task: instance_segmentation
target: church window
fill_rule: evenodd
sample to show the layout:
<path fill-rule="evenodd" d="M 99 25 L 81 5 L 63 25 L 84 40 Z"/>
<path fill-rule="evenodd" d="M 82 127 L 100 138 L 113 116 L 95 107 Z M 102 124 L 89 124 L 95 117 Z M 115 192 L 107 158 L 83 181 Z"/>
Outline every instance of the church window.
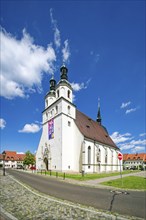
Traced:
<path fill-rule="evenodd" d="M 70 114 L 70 106 L 68 106 L 68 114 Z"/>
<path fill-rule="evenodd" d="M 69 120 L 68 122 L 68 126 L 70 127 L 71 126 L 71 122 Z"/>
<path fill-rule="evenodd" d="M 70 90 L 68 90 L 68 97 L 70 100 Z"/>
<path fill-rule="evenodd" d="M 107 163 L 107 148 L 105 151 L 105 163 Z"/>
<path fill-rule="evenodd" d="M 48 106 L 48 100 L 46 100 L 46 106 Z"/>
<path fill-rule="evenodd" d="M 59 90 L 57 90 L 57 95 L 59 99 Z"/>
<path fill-rule="evenodd" d="M 48 118 L 48 112 L 46 112 L 46 121 Z"/>
<path fill-rule="evenodd" d="M 56 114 L 58 114 L 58 106 L 56 106 Z"/>
<path fill-rule="evenodd" d="M 52 116 L 54 116 L 54 109 L 52 109 Z"/>
<path fill-rule="evenodd" d="M 89 145 L 88 150 L 88 164 L 91 164 L 91 147 Z"/>

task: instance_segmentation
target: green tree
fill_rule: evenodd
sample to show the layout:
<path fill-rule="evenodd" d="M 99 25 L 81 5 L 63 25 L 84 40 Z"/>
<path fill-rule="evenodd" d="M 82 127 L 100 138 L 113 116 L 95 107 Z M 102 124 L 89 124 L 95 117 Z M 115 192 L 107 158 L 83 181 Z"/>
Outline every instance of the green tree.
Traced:
<path fill-rule="evenodd" d="M 23 163 L 25 165 L 29 165 L 27 166 L 31 165 L 34 165 L 35 163 L 35 156 L 29 151 L 28 150 L 25 154 L 25 157 Z"/>

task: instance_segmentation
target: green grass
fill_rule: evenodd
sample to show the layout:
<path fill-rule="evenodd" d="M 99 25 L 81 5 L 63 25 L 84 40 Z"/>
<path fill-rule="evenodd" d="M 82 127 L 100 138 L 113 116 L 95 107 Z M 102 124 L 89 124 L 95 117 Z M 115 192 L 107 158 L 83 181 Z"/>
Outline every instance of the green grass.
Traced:
<path fill-rule="evenodd" d="M 85 174 L 83 178 L 82 175 L 82 174 L 65 173 L 65 178 L 68 178 L 81 181 L 96 179 L 101 178 L 107 177 L 120 175 L 120 172 L 115 172 L 111 173 L 106 173 L 96 174 L 98 173 L 90 174 Z M 121 173 L 123 174 L 127 174 L 131 173 L 138 172 L 138 170 L 136 171 L 126 170 Z M 62 178 L 64 177 L 64 173 L 58 172 L 58 177 L 62 177 Z M 52 171 L 51 170 L 51 175 L 54 176 L 56 176 L 56 172 Z M 50 175 L 50 171 L 46 171 L 46 175 Z M 42 174 L 44 175 L 45 173 L 43 170 Z"/>
<path fill-rule="evenodd" d="M 101 184 L 114 187 L 126 189 L 133 189 L 146 190 L 146 178 L 137 176 L 131 176 L 127 177 L 123 177 L 122 180 L 123 178 L 123 184 L 122 186 L 122 181 L 120 177 L 120 179 L 113 180 L 101 183 Z"/>

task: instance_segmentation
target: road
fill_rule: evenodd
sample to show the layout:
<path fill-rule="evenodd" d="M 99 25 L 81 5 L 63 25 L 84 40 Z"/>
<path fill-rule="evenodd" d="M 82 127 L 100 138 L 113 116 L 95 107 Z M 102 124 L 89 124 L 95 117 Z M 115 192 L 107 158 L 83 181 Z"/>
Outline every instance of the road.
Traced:
<path fill-rule="evenodd" d="M 89 206 L 99 209 L 118 213 L 124 215 L 139 217 L 145 219 L 146 215 L 145 211 L 146 201 L 146 193 L 141 191 L 128 191 L 128 195 L 119 191 L 121 190 L 116 191 L 112 191 L 108 189 L 103 189 L 81 186 L 64 182 L 57 179 L 39 175 L 28 173 L 22 172 L 15 170 L 8 170 L 7 172 L 15 177 L 15 178 L 31 187 L 40 192 L 57 198 L 64 199 L 76 203 L 78 203 Z"/>

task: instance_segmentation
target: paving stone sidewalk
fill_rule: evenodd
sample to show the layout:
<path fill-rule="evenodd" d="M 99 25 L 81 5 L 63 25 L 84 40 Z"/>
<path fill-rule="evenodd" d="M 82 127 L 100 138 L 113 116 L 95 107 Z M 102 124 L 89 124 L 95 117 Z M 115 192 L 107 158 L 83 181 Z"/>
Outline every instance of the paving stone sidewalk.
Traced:
<path fill-rule="evenodd" d="M 35 191 L 27 187 L 20 183 L 11 176 L 6 173 L 6 176 L 2 176 L 2 172 L 0 171 L 1 184 L 0 187 L 1 193 L 0 197 L 1 203 L 1 219 L 4 220 L 75 220 L 97 220 L 95 219 L 102 220 L 120 220 L 131 219 L 138 220 L 138 218 L 134 218 L 117 215 L 112 215 L 109 213 L 102 212 L 97 210 L 90 207 L 86 207 L 79 204 L 76 204 L 66 201 L 59 200 L 45 195 Z"/>

